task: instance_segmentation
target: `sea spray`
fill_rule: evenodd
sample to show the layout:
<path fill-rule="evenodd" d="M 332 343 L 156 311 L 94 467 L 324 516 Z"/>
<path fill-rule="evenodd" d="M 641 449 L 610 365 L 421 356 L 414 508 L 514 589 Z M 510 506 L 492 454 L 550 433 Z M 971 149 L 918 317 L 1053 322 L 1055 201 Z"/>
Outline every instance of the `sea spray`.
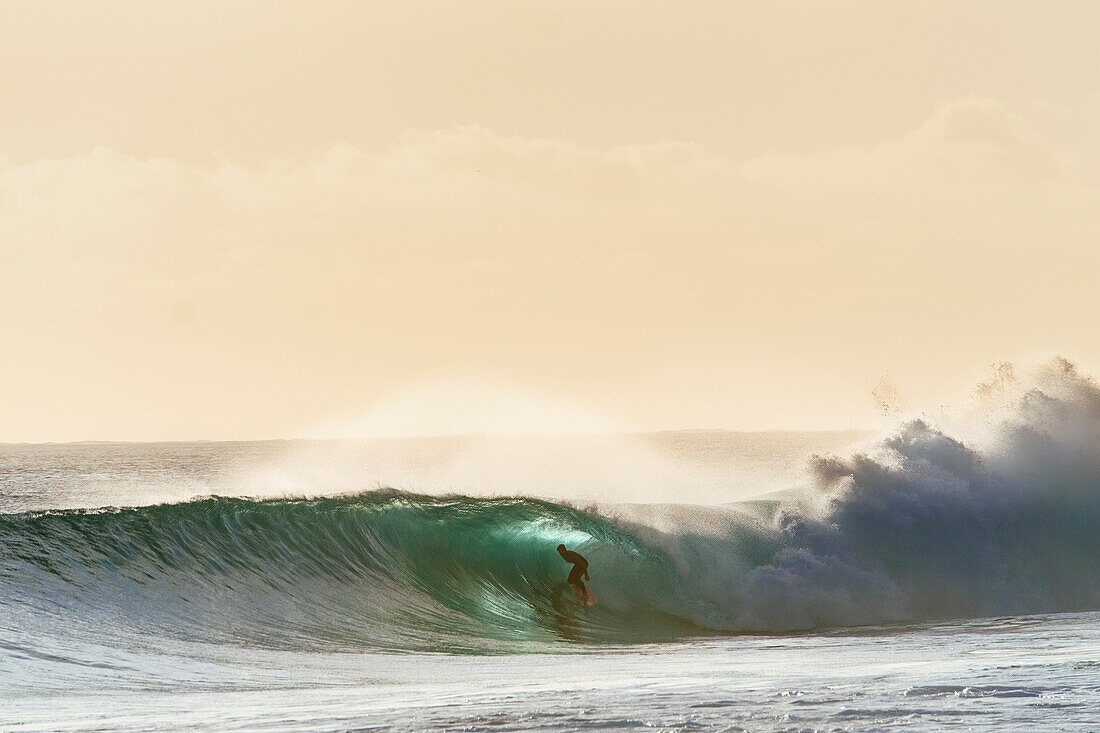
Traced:
<path fill-rule="evenodd" d="M 770 537 L 776 552 L 766 562 L 746 563 L 746 549 L 732 526 L 710 534 L 706 549 L 701 548 L 695 532 L 663 532 L 663 549 L 693 571 L 682 576 L 689 593 L 708 601 L 710 616 L 692 616 L 697 623 L 732 630 L 777 631 L 927 619 L 1100 609 L 1100 423 L 1100 390 L 1065 361 L 1057 358 L 1027 381 L 1003 380 L 993 396 L 988 388 L 968 422 L 983 426 L 972 442 L 963 443 L 920 419 L 910 421 L 876 447 L 845 457 L 817 457 L 811 462 L 815 481 L 801 501 L 777 502 L 760 535 Z"/>

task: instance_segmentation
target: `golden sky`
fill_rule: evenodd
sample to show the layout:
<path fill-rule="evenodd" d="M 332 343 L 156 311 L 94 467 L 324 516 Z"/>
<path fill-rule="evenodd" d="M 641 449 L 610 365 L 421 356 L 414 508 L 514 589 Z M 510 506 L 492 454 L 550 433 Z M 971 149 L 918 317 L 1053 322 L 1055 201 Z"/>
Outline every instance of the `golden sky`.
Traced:
<path fill-rule="evenodd" d="M 903 407 L 916 410 L 960 397 L 992 361 L 1065 354 L 1087 370 L 1100 363 L 1100 43 L 1100 4 L 1093 2 L 550 2 L 112 2 L 0 2 L 0 440 L 244 438 L 304 435 L 721 427 L 735 429 L 853 427 L 876 422 L 875 386 L 891 384 Z"/>

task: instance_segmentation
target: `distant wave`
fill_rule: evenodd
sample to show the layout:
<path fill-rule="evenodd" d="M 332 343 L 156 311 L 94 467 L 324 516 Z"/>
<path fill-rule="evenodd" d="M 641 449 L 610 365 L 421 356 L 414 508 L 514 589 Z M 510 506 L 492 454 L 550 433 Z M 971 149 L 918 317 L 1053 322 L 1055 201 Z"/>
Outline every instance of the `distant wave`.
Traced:
<path fill-rule="evenodd" d="M 719 632 L 775 632 L 906 621 L 1100 609 L 1100 390 L 1065 361 L 1054 361 L 1032 385 L 1000 385 L 1007 408 L 989 419 L 982 441 L 964 441 L 917 419 L 872 449 L 849 457 L 817 457 L 812 464 L 816 484 L 798 497 L 720 507 L 657 505 L 574 506 L 526 498 L 431 497 L 384 490 L 335 498 L 261 501 L 215 497 L 185 503 L 126 509 L 61 511 L 0 515 L 0 603 L 11 623 L 91 635 L 143 633 L 195 640 L 274 647 L 405 650 L 480 653 L 544 648 L 571 642 L 610 643 L 653 642 Z M 597 607 L 577 608 L 564 584 L 567 567 L 553 550 L 561 541 L 589 557 Z"/>

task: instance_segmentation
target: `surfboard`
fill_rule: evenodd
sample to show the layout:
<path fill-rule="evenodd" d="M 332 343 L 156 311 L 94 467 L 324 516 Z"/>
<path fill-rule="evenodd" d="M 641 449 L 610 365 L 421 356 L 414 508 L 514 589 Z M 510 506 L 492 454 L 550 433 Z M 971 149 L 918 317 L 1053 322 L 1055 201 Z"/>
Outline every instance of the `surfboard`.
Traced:
<path fill-rule="evenodd" d="M 583 607 L 589 607 L 595 605 L 595 599 L 590 588 L 586 588 L 584 592 L 577 586 L 570 585 L 573 594 L 579 605 Z"/>

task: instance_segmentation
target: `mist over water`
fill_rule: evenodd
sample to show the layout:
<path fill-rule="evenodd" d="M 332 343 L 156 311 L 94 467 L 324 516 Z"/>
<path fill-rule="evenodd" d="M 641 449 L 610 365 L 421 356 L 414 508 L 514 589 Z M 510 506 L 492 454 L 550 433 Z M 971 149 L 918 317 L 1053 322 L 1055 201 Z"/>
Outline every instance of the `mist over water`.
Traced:
<path fill-rule="evenodd" d="M 660 433 L 547 436 L 468 435 L 408 438 L 156 443 L 0 444 L 0 511 L 118 506 L 138 506 L 181 501 L 210 495 L 263 498 L 328 496 L 389 488 L 424 494 L 460 494 L 472 496 L 531 496 L 583 502 L 600 501 L 722 503 L 788 487 L 806 480 L 807 459 L 815 452 L 840 450 L 867 437 L 868 433 L 853 431 L 747 433 L 723 431 L 676 431 Z"/>
<path fill-rule="evenodd" d="M 717 628 L 776 631 L 930 619 L 1100 609 L 1100 533 L 1100 391 L 1092 380 L 1078 374 L 1073 365 L 1059 358 L 1023 380 L 1003 370 L 997 380 L 981 385 L 971 408 L 953 420 L 966 442 L 923 420 L 910 420 L 874 447 L 845 456 L 819 456 L 810 461 L 814 482 L 795 499 L 743 505 L 755 518 L 697 530 L 706 523 L 690 517 L 656 539 L 683 569 L 690 593 L 707 604 L 696 620 Z"/>

